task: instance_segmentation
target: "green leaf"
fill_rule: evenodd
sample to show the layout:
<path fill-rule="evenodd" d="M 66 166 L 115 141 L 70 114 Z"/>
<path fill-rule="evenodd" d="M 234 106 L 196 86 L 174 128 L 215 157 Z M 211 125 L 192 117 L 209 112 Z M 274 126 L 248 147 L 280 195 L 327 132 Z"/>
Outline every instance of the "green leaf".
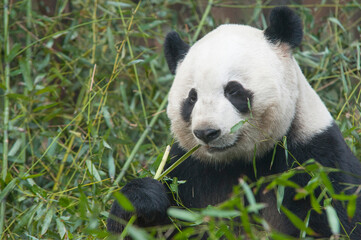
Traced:
<path fill-rule="evenodd" d="M 51 108 L 56 106 L 60 103 L 55 102 L 57 103 L 53 103 L 40 106 L 34 109 L 33 112 L 38 112 L 42 110 Z"/>
<path fill-rule="evenodd" d="M 49 227 L 53 217 L 54 213 L 54 208 L 50 207 L 50 208 L 47 212 L 45 216 L 44 220 L 42 224 L 42 229 L 40 234 L 43 235 L 46 233 Z"/>
<path fill-rule="evenodd" d="M 180 209 L 172 207 L 167 210 L 168 215 L 175 218 L 185 221 L 192 222 L 197 222 L 202 219 L 200 215 L 193 212 L 187 211 L 189 210 Z"/>
<path fill-rule="evenodd" d="M 258 211 L 264 209 L 267 205 L 268 204 L 260 203 L 255 203 L 257 204 L 253 204 L 246 207 L 248 213 L 249 212 L 253 212 L 258 213 Z"/>
<path fill-rule="evenodd" d="M 7 62 L 11 62 L 18 54 L 18 53 L 22 47 L 21 44 L 17 43 L 15 43 L 12 47 L 10 51 L 8 56 L 7 57 Z"/>
<path fill-rule="evenodd" d="M 111 27 L 107 27 L 106 33 L 107 39 L 109 46 L 109 48 L 114 55 L 116 55 L 116 47 L 114 39 L 114 36 L 112 32 L 112 28 Z"/>
<path fill-rule="evenodd" d="M 22 144 L 22 139 L 18 138 L 20 139 L 17 139 L 15 143 L 13 145 L 11 149 L 8 154 L 8 156 L 12 156 L 11 157 L 15 156 L 15 155 L 18 151 L 20 148 Z"/>
<path fill-rule="evenodd" d="M 340 27 L 343 31 L 347 31 L 346 30 L 338 19 L 333 17 L 329 17 L 328 19 L 329 21 L 334 23 Z"/>
<path fill-rule="evenodd" d="M 352 197 L 349 201 L 347 205 L 347 214 L 350 220 L 351 219 L 354 217 L 354 216 L 356 208 L 357 196 L 358 195 L 352 195 Z"/>
<path fill-rule="evenodd" d="M 140 27 L 142 31 L 146 31 L 150 29 L 155 28 L 155 27 L 160 25 L 166 22 L 165 20 L 155 20 L 153 21 L 152 21 L 149 23 L 144 24 L 140 26 L 138 27 Z"/>
<path fill-rule="evenodd" d="M 231 128 L 230 133 L 234 133 L 238 131 L 244 124 L 245 123 L 249 120 L 246 119 L 244 120 L 242 120 L 236 124 Z"/>
<path fill-rule="evenodd" d="M 289 210 L 283 206 L 281 206 L 281 210 L 287 217 L 292 223 L 295 227 L 301 230 L 306 232 L 309 235 L 314 235 L 315 233 L 311 228 L 307 227 L 303 221 L 297 216 Z"/>
<path fill-rule="evenodd" d="M 223 218 L 227 218 L 238 217 L 240 216 L 240 212 L 236 210 L 224 210 L 212 207 L 210 207 L 205 209 L 200 213 L 204 216 L 207 216 Z"/>
<path fill-rule="evenodd" d="M 87 199 L 86 195 L 85 195 L 81 185 L 78 185 L 79 195 L 80 193 L 79 202 L 79 210 L 81 219 L 86 220 L 88 219 L 87 212 L 87 211 L 89 208 L 88 200 Z"/>
<path fill-rule="evenodd" d="M 280 211 L 280 210 L 284 197 L 285 187 L 281 185 L 280 184 L 277 188 L 276 196 L 277 200 L 277 209 L 279 213 Z"/>
<path fill-rule="evenodd" d="M 48 87 L 41 88 L 41 89 L 35 92 L 35 95 L 40 95 L 44 93 L 49 93 L 47 92 L 52 93 L 54 93 L 56 89 L 52 86 L 48 86 Z"/>
<path fill-rule="evenodd" d="M 127 230 L 132 239 L 137 240 L 145 240 L 154 239 L 143 229 L 134 226 L 129 225 Z"/>
<path fill-rule="evenodd" d="M 129 8 L 133 7 L 133 4 L 126 3 L 122 2 L 108 1 L 107 0 L 106 4 L 111 5 L 116 7 L 125 8 Z"/>
<path fill-rule="evenodd" d="M 111 146 L 103 139 L 103 146 L 108 149 L 112 150 Z"/>
<path fill-rule="evenodd" d="M 322 212 L 321 207 L 318 201 L 315 197 L 313 193 L 313 191 L 310 195 L 311 205 L 314 210 L 318 213 L 321 214 Z"/>
<path fill-rule="evenodd" d="M 298 239 L 284 234 L 273 231 L 271 234 L 271 239 L 276 240 L 295 240 Z"/>
<path fill-rule="evenodd" d="M 112 121 L 111 116 L 109 112 L 107 107 L 103 107 L 102 110 L 105 122 L 106 123 L 108 128 L 111 129 L 115 128 L 114 127 L 114 125 Z"/>
<path fill-rule="evenodd" d="M 23 76 L 24 82 L 25 80 L 25 85 L 28 90 L 31 91 L 33 90 L 33 83 L 31 78 L 29 66 L 27 64 L 25 59 L 21 59 L 19 62 L 20 68 Z"/>
<path fill-rule="evenodd" d="M 136 59 L 132 61 L 127 64 L 128 66 L 133 65 L 144 62 L 144 60 L 142 59 Z"/>
<path fill-rule="evenodd" d="M 86 164 L 89 172 L 97 181 L 101 183 L 101 179 L 100 175 L 97 170 L 95 166 L 91 161 L 92 160 L 87 159 L 89 160 L 86 160 Z"/>
<path fill-rule="evenodd" d="M 21 228 L 27 223 L 29 223 L 29 220 L 32 219 L 37 210 L 43 205 L 39 203 L 38 205 L 35 205 L 31 207 L 30 208 L 24 215 L 20 216 L 21 217 L 17 219 L 17 223 L 13 231 L 16 232 Z"/>
<path fill-rule="evenodd" d="M 330 193 L 333 194 L 334 192 L 333 186 L 332 185 L 326 173 L 322 171 L 320 173 L 320 177 L 322 180 L 322 182 Z"/>
<path fill-rule="evenodd" d="M 132 204 L 126 196 L 120 192 L 114 192 L 113 194 L 120 206 L 125 210 L 130 212 L 134 212 L 135 210 Z"/>
<path fill-rule="evenodd" d="M 240 184 L 245 192 L 245 194 L 250 206 L 256 205 L 256 201 L 252 191 L 246 182 L 242 179 L 239 180 Z M 248 209 L 255 210 L 256 213 L 258 213 L 257 207 L 253 207 L 252 209 L 252 207 Z"/>
<path fill-rule="evenodd" d="M 108 172 L 109 176 L 112 180 L 113 181 L 115 177 L 115 162 L 113 156 L 113 152 L 111 151 L 109 151 L 108 158 Z"/>
<path fill-rule="evenodd" d="M 8 193 L 12 191 L 18 182 L 20 180 L 17 178 L 13 178 L 15 179 L 12 179 L 0 193 L 0 202 L 6 197 Z"/>
<path fill-rule="evenodd" d="M 25 177 L 22 177 L 23 180 L 35 178 L 42 176 L 46 173 L 44 172 L 42 173 L 30 175 L 26 175 Z"/>
<path fill-rule="evenodd" d="M 325 199 L 325 202 L 327 202 L 326 205 L 325 210 L 326 208 L 327 219 L 330 227 L 333 234 L 339 234 L 340 230 L 340 227 L 338 218 L 337 214 L 335 210 L 331 205 L 330 201 L 326 201 Z"/>

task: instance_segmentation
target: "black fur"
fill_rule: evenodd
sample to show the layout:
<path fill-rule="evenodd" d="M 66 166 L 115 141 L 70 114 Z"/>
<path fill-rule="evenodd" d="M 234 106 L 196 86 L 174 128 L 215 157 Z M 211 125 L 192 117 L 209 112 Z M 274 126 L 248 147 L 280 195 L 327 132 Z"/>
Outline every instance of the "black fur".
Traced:
<path fill-rule="evenodd" d="M 256 159 L 257 177 L 254 173 L 254 166 L 240 157 L 229 163 L 219 165 L 207 164 L 191 157 L 184 162 L 170 173 L 169 177 L 176 177 L 187 182 L 178 186 L 179 196 L 184 206 L 192 208 L 200 208 L 219 203 L 229 198 L 234 185 L 238 184 L 239 178 L 245 176 L 252 180 L 265 176 L 281 173 L 286 171 L 295 165 L 291 156 L 287 160 L 283 147 L 277 146 L 273 163 L 271 168 L 273 149 L 260 158 Z M 300 164 L 312 158 L 327 167 L 337 168 L 342 171 L 330 173 L 329 177 L 333 185 L 335 192 L 340 193 L 345 190 L 345 183 L 361 184 L 361 179 L 354 176 L 359 176 L 361 172 L 361 167 L 359 162 L 347 146 L 336 124 L 334 124 L 325 131 L 315 136 L 308 142 L 304 144 L 296 144 L 292 139 L 292 135 L 288 133 L 288 150 Z M 126 187 L 134 182 L 128 183 L 122 190 L 137 208 L 137 212 L 143 219 L 147 226 L 152 226 L 164 221 L 164 216 L 168 203 L 164 199 L 166 192 L 156 181 L 142 179 L 133 181 L 146 181 L 135 187 Z M 294 200 L 295 192 L 293 188 L 286 188 L 282 205 L 304 220 L 311 207 L 309 198 Z M 333 199 L 333 205 L 337 212 L 338 216 L 348 235 L 356 225 L 356 221 L 361 221 L 361 204 L 358 200 L 354 218 L 350 222 L 347 216 L 345 208 L 339 201 Z M 325 213 L 319 214 L 312 210 L 308 226 L 318 233 L 320 237 L 327 237 L 331 234 Z M 306 172 L 294 175 L 291 180 L 301 186 L 305 186 L 311 178 Z M 298 237 L 300 232 L 281 214 L 282 219 L 286 221 L 284 228 L 288 230 L 284 233 Z M 171 164 L 186 152 L 174 143 L 171 152 L 172 160 Z M 127 218 L 126 213 L 115 203 L 110 213 L 120 218 Z M 108 231 L 119 232 L 120 227 L 111 220 L 108 220 Z M 356 227 L 352 234 L 351 239 L 361 239 L 361 227 Z M 345 192 L 349 194 L 354 193 L 355 188 L 351 188 Z M 263 193 L 261 189 L 256 196 L 259 199 Z M 154 213 L 158 208 L 157 218 L 150 211 Z M 170 201 L 173 196 L 169 196 Z"/>
<path fill-rule="evenodd" d="M 253 94 L 251 91 L 244 89 L 242 85 L 239 83 L 235 81 L 231 81 L 225 86 L 224 91 L 224 93 L 225 97 L 229 100 L 240 113 L 248 113 L 250 109 L 249 110 L 248 101 L 251 108 L 252 102 Z"/>
<path fill-rule="evenodd" d="M 186 122 L 190 122 L 191 114 L 195 104 L 197 100 L 197 93 L 195 89 L 193 88 L 192 88 L 189 93 L 187 98 L 182 102 L 181 111 L 181 115 L 184 121 Z"/>
<path fill-rule="evenodd" d="M 165 39 L 164 48 L 164 52 L 165 56 L 169 69 L 172 74 L 175 74 L 178 62 L 184 59 L 184 58 L 188 51 L 190 47 L 182 40 L 177 32 L 173 31 L 169 33 L 168 33 Z"/>
<path fill-rule="evenodd" d="M 136 224 L 142 227 L 159 225 L 163 225 L 169 223 L 169 220 L 167 216 L 166 211 L 170 206 L 167 194 L 163 185 L 159 182 L 150 178 L 144 178 L 142 179 L 136 179 L 130 182 L 121 189 L 121 192 L 129 199 L 136 211 L 137 217 Z M 133 214 L 124 210 L 115 200 L 110 211 L 110 215 L 107 221 L 107 228 L 110 233 L 119 233 L 123 231 L 124 225 L 118 220 L 122 218 L 125 222 L 129 221 Z"/>
<path fill-rule="evenodd" d="M 301 19 L 290 9 L 287 7 L 277 7 L 272 10 L 270 17 L 270 26 L 266 29 L 264 34 L 269 41 L 274 44 L 279 42 L 288 44 L 292 49 L 300 45 L 303 36 L 302 23 Z"/>
<path fill-rule="evenodd" d="M 246 176 L 252 180 L 256 180 L 254 173 L 254 166 L 240 157 L 229 164 L 216 166 L 211 164 L 206 164 L 194 158 L 189 158 L 170 173 L 170 177 L 176 177 L 180 180 L 186 180 L 186 183 L 179 185 L 179 195 L 182 202 L 186 207 L 200 208 L 219 203 L 229 198 L 232 191 L 232 187 L 238 183 L 238 179 L 242 176 Z M 292 138 L 288 138 L 288 150 L 295 158 L 301 164 L 310 159 L 313 158 L 324 166 L 340 169 L 342 172 L 330 173 L 329 177 L 333 185 L 335 192 L 339 193 L 343 191 L 346 186 L 344 183 L 350 183 L 361 184 L 361 179 L 352 175 L 360 176 L 361 170 L 361 165 L 345 143 L 341 134 L 336 124 L 334 124 L 326 131 L 314 137 L 311 141 L 302 145 L 293 143 Z M 272 175 L 287 171 L 292 166 L 299 166 L 293 164 L 292 158 L 286 159 L 285 150 L 278 145 L 272 168 L 270 168 L 273 154 L 273 149 L 262 157 L 256 160 L 257 177 Z M 309 199 L 294 201 L 295 191 L 291 188 L 286 188 L 283 201 L 283 205 L 301 218 L 305 219 L 307 212 L 311 208 Z M 324 237 L 330 236 L 331 234 L 325 213 L 321 214 L 312 211 L 309 223 L 309 226 L 319 234 Z M 333 204 L 342 223 L 349 234 L 357 221 L 361 221 L 361 204 L 359 200 L 357 203 L 357 211 L 353 219 L 353 221 L 349 222 L 345 209 L 340 203 L 334 200 Z M 310 179 L 309 174 L 296 174 L 291 180 L 304 187 Z M 171 152 L 171 156 L 177 156 L 172 160 L 174 161 L 186 153 L 178 145 L 174 145 Z M 290 230 L 285 233 L 295 236 L 299 236 L 299 231 L 289 222 L 285 228 Z M 361 227 L 357 227 L 351 236 L 351 239 L 361 239 Z M 355 188 L 347 191 L 348 195 L 354 193 Z M 263 194 L 260 190 L 258 194 Z M 276 206 L 269 206 L 273 208 Z"/>

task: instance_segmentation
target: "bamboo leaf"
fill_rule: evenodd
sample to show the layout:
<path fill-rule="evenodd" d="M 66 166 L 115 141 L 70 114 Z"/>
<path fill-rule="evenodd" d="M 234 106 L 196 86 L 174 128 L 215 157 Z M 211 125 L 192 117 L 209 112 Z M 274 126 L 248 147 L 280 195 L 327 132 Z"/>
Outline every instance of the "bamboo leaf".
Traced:
<path fill-rule="evenodd" d="M 234 210 L 224 210 L 212 207 L 210 207 L 205 209 L 200 213 L 204 216 L 207 216 L 223 218 L 228 218 L 239 217 L 240 215 L 240 211 Z"/>
<path fill-rule="evenodd" d="M 187 210 L 175 208 L 172 207 L 167 210 L 168 215 L 175 218 L 185 221 L 192 222 L 196 222 L 200 220 L 201 218 L 201 216 L 200 215 L 195 213 L 196 212 L 191 212 Z"/>
<path fill-rule="evenodd" d="M 101 182 L 101 178 L 99 173 L 95 166 L 94 165 L 91 161 L 92 160 L 87 159 L 89 160 L 86 160 L 86 163 L 88 171 L 98 182 Z"/>
<path fill-rule="evenodd" d="M 357 195 L 352 195 L 352 197 L 349 201 L 347 205 L 347 214 L 349 219 L 352 219 L 354 216 L 356 209 Z"/>
<path fill-rule="evenodd" d="M 130 8 L 134 6 L 135 5 L 123 2 L 107 1 L 106 0 L 106 4 L 111 5 L 116 7 L 125 8 Z"/>
<path fill-rule="evenodd" d="M 0 193 L 0 202 L 4 200 L 4 199 L 9 193 L 9 192 L 13 191 L 14 187 L 15 187 L 19 180 L 18 178 L 13 178 L 15 179 L 12 179 Z"/>
<path fill-rule="evenodd" d="M 319 175 L 320 175 L 320 177 L 322 180 L 322 182 L 330 193 L 333 194 L 334 192 L 334 190 L 332 184 L 329 179 L 327 175 L 324 171 L 321 171 Z"/>
<path fill-rule="evenodd" d="M 19 138 L 19 140 L 18 138 L 11 148 L 8 154 L 8 156 L 12 156 L 11 157 L 15 156 L 15 155 L 18 151 L 20 148 L 22 144 L 22 139 Z"/>
<path fill-rule="evenodd" d="M 19 50 L 22 48 L 21 44 L 17 43 L 15 43 L 12 47 L 10 51 L 8 56 L 7 57 L 7 62 L 11 62 L 18 54 Z"/>
<path fill-rule="evenodd" d="M 305 225 L 305 223 L 297 216 L 289 210 L 283 206 L 281 206 L 281 210 L 287 217 L 292 223 L 295 227 L 301 230 L 306 232 L 309 235 L 313 235 L 315 234 L 313 230 Z"/>
<path fill-rule="evenodd" d="M 111 151 L 109 151 L 108 158 L 108 172 L 109 176 L 113 181 L 115 177 L 115 171 L 116 173 L 115 166 L 115 162 L 113 156 L 113 152 Z"/>
<path fill-rule="evenodd" d="M 257 214 L 258 212 L 257 208 L 253 207 L 253 209 L 252 206 L 256 205 L 256 201 L 252 191 L 246 182 L 242 179 L 239 180 L 240 184 L 245 192 L 245 194 L 250 206 L 251 206 L 251 208 L 248 209 L 256 210 L 255 211 Z"/>
<path fill-rule="evenodd" d="M 338 19 L 333 17 L 329 17 L 328 20 L 334 23 L 340 27 L 343 31 L 347 31 L 346 30 Z"/>
<path fill-rule="evenodd" d="M 65 226 L 63 222 L 60 218 L 56 218 L 56 221 L 58 233 L 61 239 L 64 239 L 64 237 L 67 231 Z"/>
<path fill-rule="evenodd" d="M 125 210 L 131 212 L 135 211 L 135 210 L 132 204 L 126 196 L 120 192 L 114 192 L 113 194 L 116 199 L 121 207 Z"/>
<path fill-rule="evenodd" d="M 327 217 L 328 222 L 331 229 L 331 232 L 334 234 L 339 234 L 340 230 L 340 226 L 337 214 L 335 210 L 331 205 L 330 203 L 326 203 L 326 208 L 325 206 Z"/>
<path fill-rule="evenodd" d="M 276 196 L 277 200 L 277 208 L 278 212 L 280 212 L 282 203 L 284 198 L 285 188 L 283 185 L 279 185 L 277 188 Z"/>
<path fill-rule="evenodd" d="M 41 235 L 44 235 L 47 231 L 49 227 L 51 222 L 54 215 L 54 208 L 52 207 L 51 206 L 49 210 L 48 208 L 48 211 L 45 216 L 42 226 Z"/>
<path fill-rule="evenodd" d="M 246 119 L 247 120 L 242 120 L 236 124 L 231 128 L 230 133 L 234 133 L 238 131 L 248 120 Z"/>

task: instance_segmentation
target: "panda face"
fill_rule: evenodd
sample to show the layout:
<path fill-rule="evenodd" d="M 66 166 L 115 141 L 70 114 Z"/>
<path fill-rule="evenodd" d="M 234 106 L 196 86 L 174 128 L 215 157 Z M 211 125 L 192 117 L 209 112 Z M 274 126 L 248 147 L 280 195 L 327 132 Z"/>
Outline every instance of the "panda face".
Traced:
<path fill-rule="evenodd" d="M 252 160 L 255 147 L 259 156 L 272 148 L 275 142 L 287 133 L 293 119 L 298 95 L 296 77 L 296 64 L 290 52 L 290 47 L 274 47 L 265 37 L 263 31 L 248 26 L 238 25 L 223 25 L 208 34 L 191 47 L 182 61 L 177 64 L 175 79 L 170 91 L 167 113 L 171 121 L 172 131 L 182 147 L 188 150 L 200 143 L 201 147 L 194 155 L 202 160 L 212 161 L 221 159 L 227 161 L 241 155 L 246 161 Z M 231 128 L 241 121 L 247 121 L 235 132 L 231 134 Z"/>

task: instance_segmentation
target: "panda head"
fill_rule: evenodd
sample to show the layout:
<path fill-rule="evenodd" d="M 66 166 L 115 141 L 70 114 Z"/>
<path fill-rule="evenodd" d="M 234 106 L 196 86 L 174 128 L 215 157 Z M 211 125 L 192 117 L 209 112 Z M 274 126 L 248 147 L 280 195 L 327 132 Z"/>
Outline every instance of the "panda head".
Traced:
<path fill-rule="evenodd" d="M 292 49 L 300 44 L 302 37 L 302 27 L 301 20 L 289 8 L 281 7 L 273 9 L 270 18 L 270 26 L 264 31 L 243 25 L 222 25 L 209 33 L 190 47 L 182 41 L 176 32 L 172 32 L 167 35 L 164 46 L 165 56 L 171 72 L 176 75 L 169 94 L 169 100 L 167 112 L 171 122 L 171 129 L 181 147 L 188 150 L 197 145 L 201 145 L 194 155 L 199 159 L 209 161 L 228 161 L 240 156 L 246 161 L 250 161 L 255 153 L 259 156 L 272 149 L 276 141 L 280 140 L 288 131 L 294 118 L 298 93 L 298 66 L 291 54 Z M 232 134 L 231 128 L 242 121 L 246 122 Z"/>

